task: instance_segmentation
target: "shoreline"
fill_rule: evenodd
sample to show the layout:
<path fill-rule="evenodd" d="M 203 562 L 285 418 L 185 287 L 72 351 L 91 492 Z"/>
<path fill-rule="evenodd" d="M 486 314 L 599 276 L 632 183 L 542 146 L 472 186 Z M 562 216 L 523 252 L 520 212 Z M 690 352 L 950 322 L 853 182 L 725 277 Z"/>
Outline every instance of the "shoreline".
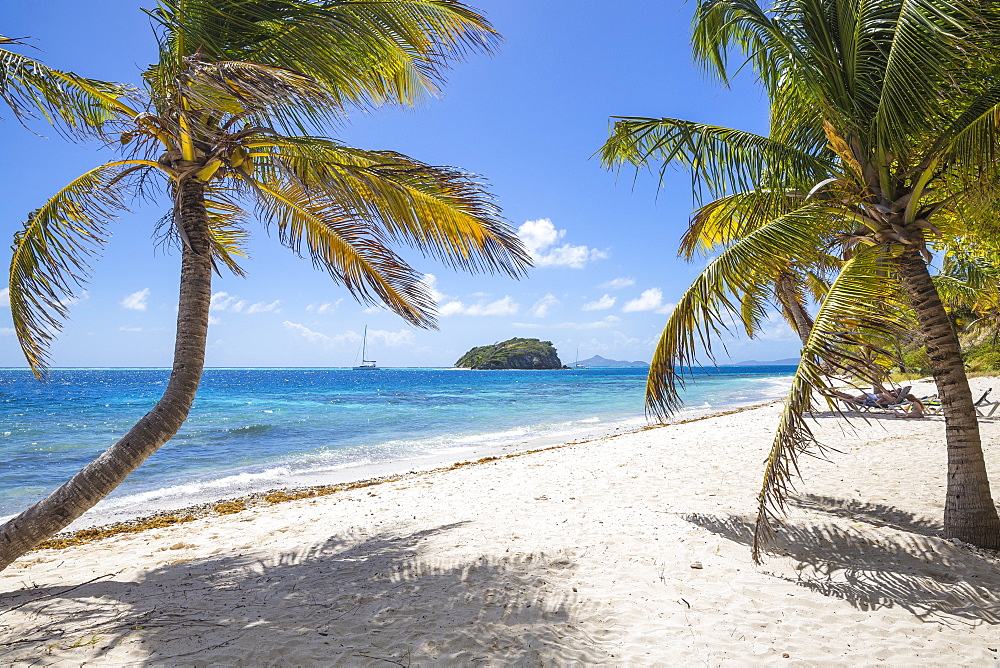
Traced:
<path fill-rule="evenodd" d="M 294 489 L 345 485 L 362 480 L 393 477 L 412 472 L 427 471 L 449 466 L 464 459 L 479 459 L 569 442 L 585 441 L 641 429 L 649 424 L 647 415 L 631 414 L 515 426 L 499 430 L 458 434 L 454 443 L 434 444 L 430 439 L 423 445 L 417 437 L 415 450 L 402 456 L 382 459 L 372 457 L 314 468 L 297 464 L 295 455 L 242 468 L 205 473 L 189 479 L 177 478 L 133 488 L 119 489 L 75 521 L 62 533 L 82 531 L 154 516 L 176 516 L 192 506 L 205 506 L 224 500 L 264 495 L 276 489 Z M 720 406 L 693 405 L 685 408 L 675 416 L 674 422 L 761 402 L 760 397 L 724 403 Z M 31 505 L 27 504 L 0 516 L 1 524 Z M 776 395 L 765 400 L 777 400 Z M 53 482 L 53 488 L 62 482 Z"/>
<path fill-rule="evenodd" d="M 164 509 L 150 513 L 104 524 L 96 524 L 77 529 L 69 529 L 59 533 L 31 550 L 63 549 L 125 534 L 134 534 L 182 523 L 236 513 L 255 508 L 267 508 L 284 502 L 317 497 L 445 472 L 469 466 L 473 466 L 606 439 L 611 439 L 656 429 L 730 415 L 775 404 L 773 400 L 695 416 L 665 423 L 650 424 L 627 431 L 585 437 L 577 441 L 567 441 L 535 448 L 485 456 L 472 460 L 441 464 L 434 467 L 328 484 L 273 488 L 232 497 L 224 497 L 174 509 Z"/>
<path fill-rule="evenodd" d="M 366 484 L 321 496 L 288 498 L 198 520 L 111 536 L 85 544 L 33 551 L 0 573 L 0 646 L 8 663 L 167 665 L 622 665 L 653 666 L 695 663 L 711 665 L 988 665 L 998 660 L 1000 555 L 939 537 L 947 472 L 942 419 L 861 418 L 847 425 L 833 413 L 816 413 L 813 429 L 830 451 L 829 459 L 805 457 L 777 542 L 762 567 L 751 563 L 749 546 L 762 469 L 781 410 L 771 402 L 616 435 Z M 981 424 L 987 467 L 995 486 L 1000 479 L 1000 419 L 982 419 Z M 972 381 L 979 393 L 999 378 Z"/>

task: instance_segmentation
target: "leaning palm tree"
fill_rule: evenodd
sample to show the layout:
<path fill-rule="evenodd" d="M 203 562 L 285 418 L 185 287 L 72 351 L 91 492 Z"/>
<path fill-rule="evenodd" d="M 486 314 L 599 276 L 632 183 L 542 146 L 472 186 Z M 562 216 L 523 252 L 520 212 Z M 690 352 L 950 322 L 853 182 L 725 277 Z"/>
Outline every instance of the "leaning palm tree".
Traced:
<path fill-rule="evenodd" d="M 162 399 L 127 434 L 60 488 L 0 528 L 0 569 L 89 509 L 178 431 L 191 407 L 203 368 L 213 272 L 225 267 L 237 273 L 248 220 L 254 215 L 296 254 L 306 255 L 363 303 L 382 303 L 415 326 L 434 325 L 434 302 L 419 274 L 391 248 L 396 244 L 408 245 L 457 269 L 497 271 L 518 277 L 530 263 L 526 251 L 478 181 L 454 168 L 430 166 L 396 152 L 361 150 L 309 132 L 320 124 L 340 121 L 351 107 L 410 102 L 434 88 L 449 60 L 472 50 L 489 50 L 497 35 L 484 18 L 456 0 L 162 0 L 151 12 L 160 46 L 159 60 L 144 73 L 142 88 L 127 98 L 105 98 L 117 113 L 104 127 L 115 130 L 124 155 L 82 174 L 33 212 L 16 236 L 10 276 L 10 301 L 16 331 L 29 365 L 40 374 L 47 364 L 47 346 L 66 313 L 66 298 L 87 276 L 87 263 L 107 239 L 109 222 L 130 196 L 166 192 L 171 208 L 163 223 L 167 238 L 180 247 L 181 263 L 176 342 L 172 372 Z"/>
<path fill-rule="evenodd" d="M 990 492 L 977 421 L 956 335 L 928 272 L 931 238 L 956 239 L 997 201 L 1000 91 L 995 82 L 1000 60 L 1000 27 L 994 2 L 937 3 L 932 0 L 779 0 L 766 10 L 753 0 L 700 0 L 696 10 L 693 42 L 696 59 L 726 81 L 729 53 L 742 49 L 772 101 L 770 137 L 673 119 L 620 119 L 603 150 L 606 165 L 680 164 L 692 170 L 696 187 L 717 198 L 743 192 L 805 193 L 794 207 L 782 209 L 748 196 L 740 219 L 754 223 L 717 257 L 682 298 L 661 337 L 650 372 L 647 404 L 654 413 L 667 414 L 678 408 L 680 380 L 673 370 L 693 360 L 698 342 L 724 327 L 719 311 L 734 313 L 731 295 L 747 293 L 746 269 L 809 261 L 818 249 L 839 249 L 846 261 L 822 302 L 796 374 L 768 460 L 759 505 L 753 556 L 758 559 L 785 501 L 798 455 L 817 445 L 803 416 L 815 408 L 814 390 L 824 386 L 825 375 L 817 360 L 826 359 L 836 366 L 886 355 L 900 326 L 912 318 L 928 351 L 947 420 L 948 478 L 944 518 L 945 534 L 980 546 L 1000 548 L 1000 523 Z"/>

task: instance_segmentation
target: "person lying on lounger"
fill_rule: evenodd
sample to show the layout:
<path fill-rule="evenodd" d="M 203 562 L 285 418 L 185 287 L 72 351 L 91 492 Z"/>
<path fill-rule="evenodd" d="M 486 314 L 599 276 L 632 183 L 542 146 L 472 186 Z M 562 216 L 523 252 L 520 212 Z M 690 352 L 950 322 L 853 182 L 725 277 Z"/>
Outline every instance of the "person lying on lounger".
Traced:
<path fill-rule="evenodd" d="M 924 406 L 920 400 L 908 392 L 909 388 L 897 388 L 897 389 L 884 392 L 863 392 L 859 395 L 853 395 L 837 390 L 830 390 L 829 393 L 851 403 L 871 406 L 890 407 L 908 400 L 913 409 L 901 415 L 905 417 L 923 417 Z"/>

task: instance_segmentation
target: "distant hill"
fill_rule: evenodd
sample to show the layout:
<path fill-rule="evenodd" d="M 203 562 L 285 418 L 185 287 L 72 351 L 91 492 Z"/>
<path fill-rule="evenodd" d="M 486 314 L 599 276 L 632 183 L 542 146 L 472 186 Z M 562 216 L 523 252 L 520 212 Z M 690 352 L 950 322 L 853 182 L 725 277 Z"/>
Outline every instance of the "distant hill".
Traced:
<path fill-rule="evenodd" d="M 623 361 L 604 358 L 598 355 L 578 361 L 579 366 L 592 367 L 648 367 L 650 363 L 642 361 Z M 571 367 L 576 364 L 572 364 Z"/>
<path fill-rule="evenodd" d="M 721 366 L 779 366 L 783 365 L 790 366 L 798 366 L 800 359 L 798 358 L 785 358 L 783 359 L 767 361 L 748 360 Z"/>

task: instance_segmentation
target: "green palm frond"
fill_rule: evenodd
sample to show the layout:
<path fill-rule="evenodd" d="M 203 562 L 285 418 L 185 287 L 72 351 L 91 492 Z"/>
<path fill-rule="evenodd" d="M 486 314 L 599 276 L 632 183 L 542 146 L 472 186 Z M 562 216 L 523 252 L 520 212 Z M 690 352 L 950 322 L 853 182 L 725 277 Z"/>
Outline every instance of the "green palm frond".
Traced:
<path fill-rule="evenodd" d="M 161 62 L 149 75 L 165 85 L 179 73 L 181 58 L 198 52 L 211 60 L 245 60 L 288 69 L 318 81 L 341 107 L 351 104 L 366 106 L 387 102 L 410 103 L 433 90 L 449 60 L 461 59 L 468 51 L 489 51 L 498 39 L 495 31 L 483 17 L 462 3 L 451 0 L 343 0 L 323 3 L 316 0 L 284 0 L 280 3 L 261 0 L 160 0 L 158 8 L 148 12 L 160 26 Z"/>
<path fill-rule="evenodd" d="M 280 241 L 298 254 L 302 254 L 303 246 L 316 267 L 325 270 L 338 282 L 344 285 L 359 302 L 372 305 L 383 304 L 415 326 L 430 327 L 435 325 L 435 303 L 422 280 L 423 276 L 390 250 L 375 230 L 351 211 L 319 194 L 309 193 L 293 182 L 274 184 L 257 181 L 253 186 L 258 194 L 258 210 L 261 217 L 276 224 Z"/>
<path fill-rule="evenodd" d="M 20 119 L 29 119 L 39 114 L 69 135 L 99 134 L 107 122 L 126 114 L 135 114 L 124 100 L 132 91 L 118 84 L 83 78 L 73 73 L 49 68 L 37 61 L 3 47 L 19 45 L 20 41 L 0 36 L 0 98 Z"/>
<path fill-rule="evenodd" d="M 107 226 L 124 208 L 129 189 L 118 176 L 134 164 L 126 161 L 109 163 L 87 172 L 73 181 L 48 200 L 42 207 L 31 213 L 22 230 L 15 234 L 9 281 L 10 306 L 16 333 L 25 356 L 34 373 L 40 376 L 48 361 L 47 350 L 49 343 L 60 329 L 67 314 L 68 306 L 75 298 L 74 287 L 80 287 L 86 282 L 90 272 L 88 261 L 99 253 L 109 236 Z"/>
<path fill-rule="evenodd" d="M 711 357 L 712 338 L 728 329 L 727 316 L 740 317 L 739 307 L 732 301 L 758 289 L 756 277 L 761 274 L 776 276 L 796 260 L 808 262 L 822 241 L 825 227 L 831 223 L 820 205 L 810 205 L 780 216 L 727 246 L 699 275 L 683 295 L 669 318 L 655 350 L 648 377 L 646 392 L 647 411 L 661 419 L 677 411 L 682 405 L 680 394 L 687 369 L 696 365 L 699 345 Z"/>
<path fill-rule="evenodd" d="M 753 559 L 759 563 L 762 553 L 774 540 L 773 524 L 783 512 L 794 476 L 798 474 L 798 458 L 804 454 L 824 454 L 825 448 L 816 441 L 807 419 L 818 407 L 816 393 L 826 387 L 827 374 L 819 363 L 826 360 L 836 368 L 850 368 L 860 382 L 878 383 L 881 378 L 865 375 L 872 356 L 889 357 L 912 318 L 903 302 L 898 282 L 886 273 L 892 259 L 880 246 L 862 251 L 845 265 L 821 304 L 785 401 L 782 415 L 767 461 L 762 488 L 758 498 L 758 512 L 753 545 Z M 824 394 L 828 408 L 840 413 L 835 400 Z"/>
<path fill-rule="evenodd" d="M 481 184 L 471 175 L 450 167 L 430 166 L 398 153 L 387 151 L 369 151 L 347 147 L 335 141 L 317 138 L 293 137 L 277 139 L 255 150 L 264 152 L 260 161 L 263 181 L 272 181 L 292 174 L 304 189 L 320 192 L 376 225 L 385 239 L 406 244 L 450 266 L 470 271 L 501 272 L 517 278 L 532 262 L 514 231 L 499 215 L 499 210 Z"/>
<path fill-rule="evenodd" d="M 896 151 L 910 146 L 914 135 L 924 134 L 928 127 L 928 122 L 940 118 L 942 101 L 953 94 L 956 73 L 960 73 L 977 49 L 977 34 L 984 27 L 973 3 L 954 2 L 942 3 L 935 0 L 905 0 L 888 4 L 899 12 L 892 24 L 880 32 L 883 55 L 877 60 L 880 71 L 880 102 L 874 119 L 875 128 L 882 139 L 882 144 Z"/>
<path fill-rule="evenodd" d="M 679 245 L 678 255 L 689 260 L 697 253 L 707 255 L 722 246 L 749 233 L 777 217 L 803 204 L 804 198 L 803 194 L 777 189 L 770 189 L 737 193 L 719 198 L 701 207 L 695 211 Z"/>
<path fill-rule="evenodd" d="M 944 303 L 950 308 L 967 309 L 980 314 L 990 312 L 1000 307 L 1000 295 L 997 290 L 1000 280 L 1000 259 L 993 250 L 986 248 L 976 248 L 971 238 L 963 237 L 945 253 L 940 272 L 932 278 L 939 295 Z"/>
<path fill-rule="evenodd" d="M 939 142 L 938 153 L 943 160 L 959 164 L 974 165 L 974 169 L 956 170 L 955 175 L 959 188 L 979 191 L 985 189 L 990 197 L 994 197 L 995 184 L 1000 177 L 1000 171 L 997 166 L 1000 150 L 1000 84 L 996 84 L 974 98 L 951 123 L 947 131 L 943 133 Z"/>
<path fill-rule="evenodd" d="M 804 284 L 811 299 L 818 303 L 824 299 L 829 289 L 830 283 L 823 274 L 838 272 L 844 263 L 838 259 L 824 254 L 821 258 L 820 265 L 825 265 L 827 260 L 831 261 L 829 266 L 824 266 L 818 271 L 814 269 L 809 269 L 804 272 Z"/>
<path fill-rule="evenodd" d="M 769 13 L 760 7 L 755 0 L 703 0 L 697 5 L 693 21 L 692 47 L 695 61 L 724 82 L 729 82 L 729 55 L 736 50 L 747 54 L 754 67 L 769 90 L 774 90 L 782 79 L 789 71 L 802 70 L 805 59 L 787 33 L 787 29 L 774 14 L 780 3 Z"/>
<path fill-rule="evenodd" d="M 187 60 L 187 67 L 181 76 L 178 91 L 185 101 L 184 115 L 190 124 L 197 127 L 199 120 L 205 127 L 199 134 L 210 136 L 221 119 L 227 118 L 240 120 L 240 126 L 260 126 L 295 132 L 302 131 L 304 122 L 319 125 L 333 118 L 342 121 L 343 111 L 315 80 L 287 69 L 247 62 L 218 61 L 205 63 L 193 57 Z M 180 114 L 182 110 L 174 110 L 173 114 Z M 168 109 L 166 117 L 173 116 Z"/>
<path fill-rule="evenodd" d="M 230 193 L 216 187 L 207 192 L 205 204 L 209 220 L 209 230 L 214 258 L 220 261 L 234 274 L 241 277 L 246 275 L 236 258 L 248 258 L 246 248 L 250 236 L 246 228 L 248 216 L 246 211 L 232 200 Z"/>
<path fill-rule="evenodd" d="M 676 119 L 630 118 L 618 117 L 609 138 L 601 150 L 603 164 L 609 168 L 630 164 L 651 169 L 658 163 L 661 181 L 667 168 L 672 165 L 683 167 L 691 173 L 695 195 L 699 200 L 704 189 L 717 198 L 734 193 L 755 190 L 794 188 L 807 189 L 833 171 L 834 165 L 824 156 L 811 154 L 800 149 L 753 133 Z"/>
<path fill-rule="evenodd" d="M 758 275 L 747 275 L 748 280 L 743 283 L 743 290 L 739 297 L 739 321 L 747 335 L 752 338 L 756 336 L 768 318 L 769 312 L 773 309 L 772 302 L 773 290 L 771 289 L 770 280 L 771 276 Z"/>

